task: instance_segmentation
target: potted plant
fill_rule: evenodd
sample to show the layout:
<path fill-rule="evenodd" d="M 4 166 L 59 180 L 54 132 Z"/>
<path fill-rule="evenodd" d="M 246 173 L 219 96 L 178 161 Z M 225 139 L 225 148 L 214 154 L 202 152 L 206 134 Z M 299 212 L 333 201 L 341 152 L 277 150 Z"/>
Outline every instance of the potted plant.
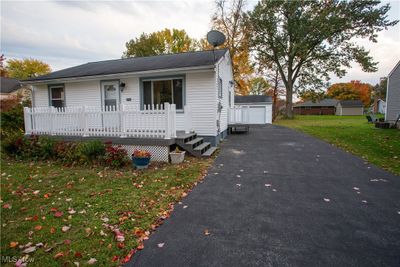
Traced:
<path fill-rule="evenodd" d="M 132 155 L 132 160 L 133 166 L 137 168 L 138 169 L 143 169 L 147 168 L 150 162 L 151 157 L 151 153 L 145 150 L 135 150 L 133 154 Z"/>
<path fill-rule="evenodd" d="M 185 154 L 186 151 L 181 151 L 177 146 L 176 149 L 172 152 L 170 152 L 171 163 L 174 164 L 178 164 L 183 162 Z"/>

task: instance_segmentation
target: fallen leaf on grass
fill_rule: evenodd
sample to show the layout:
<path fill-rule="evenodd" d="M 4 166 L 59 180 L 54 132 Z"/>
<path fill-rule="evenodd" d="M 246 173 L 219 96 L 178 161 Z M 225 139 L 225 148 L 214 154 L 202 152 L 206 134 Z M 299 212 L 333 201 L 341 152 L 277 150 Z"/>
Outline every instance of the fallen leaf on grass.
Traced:
<path fill-rule="evenodd" d="M 48 194 L 47 192 L 45 195 L 44 193 L 44 198 L 48 199 L 50 196 L 49 192 Z"/>
<path fill-rule="evenodd" d="M 57 217 L 58 218 L 63 216 L 63 212 L 59 211 L 58 211 L 54 213 L 54 217 Z"/>
<path fill-rule="evenodd" d="M 10 248 L 14 248 L 20 243 L 13 241 L 11 242 L 10 242 L 9 246 Z"/>
<path fill-rule="evenodd" d="M 64 253 L 62 252 L 60 252 L 54 255 L 54 259 L 58 259 L 62 257 L 64 257 Z"/>
<path fill-rule="evenodd" d="M 34 193 L 32 194 L 36 195 L 39 194 L 40 190 L 36 190 L 32 192 Z"/>
<path fill-rule="evenodd" d="M 63 226 L 62 228 L 62 232 L 66 232 L 70 230 L 71 227 L 69 226 Z"/>
<path fill-rule="evenodd" d="M 37 231 L 38 231 L 42 229 L 42 226 L 40 225 L 38 225 L 33 228 Z"/>
<path fill-rule="evenodd" d="M 82 254 L 81 253 L 77 251 L 77 252 L 74 253 L 74 257 L 77 258 L 82 258 Z"/>
<path fill-rule="evenodd" d="M 29 247 L 22 251 L 22 253 L 27 254 L 34 252 L 36 250 L 36 246 L 33 246 Z"/>
<path fill-rule="evenodd" d="M 52 227 L 51 226 L 50 233 L 53 234 L 56 232 L 56 228 Z"/>
<path fill-rule="evenodd" d="M 65 241 L 64 239 L 64 244 L 69 245 L 71 244 L 71 240 L 67 239 Z"/>
<path fill-rule="evenodd" d="M 119 257 L 115 255 L 112 257 L 112 262 L 115 262 L 119 260 Z"/>
<path fill-rule="evenodd" d="M 140 250 L 144 249 L 144 244 L 142 243 L 140 243 L 137 247 L 138 250 Z"/>
<path fill-rule="evenodd" d="M 69 209 L 68 212 L 70 214 L 74 214 L 77 212 L 73 209 Z"/>
<path fill-rule="evenodd" d="M 3 205 L 3 208 L 6 209 L 10 209 L 13 207 L 8 203 L 7 203 Z"/>
<path fill-rule="evenodd" d="M 123 243 L 118 243 L 117 247 L 121 249 L 123 249 L 125 246 L 125 244 Z"/>
<path fill-rule="evenodd" d="M 89 265 L 93 265 L 97 263 L 97 260 L 94 258 L 90 258 L 87 263 Z"/>

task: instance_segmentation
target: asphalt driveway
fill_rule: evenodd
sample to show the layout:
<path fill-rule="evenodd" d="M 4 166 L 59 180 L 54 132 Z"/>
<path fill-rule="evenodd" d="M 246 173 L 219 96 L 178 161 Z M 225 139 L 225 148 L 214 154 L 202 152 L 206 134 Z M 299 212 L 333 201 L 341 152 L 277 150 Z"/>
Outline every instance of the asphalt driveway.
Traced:
<path fill-rule="evenodd" d="M 248 135 L 231 135 L 221 146 L 221 151 L 204 182 L 196 187 L 184 200 L 182 204 L 177 204 L 171 216 L 145 243 L 145 248 L 136 254 L 128 266 L 350 266 L 400 266 L 400 177 L 388 173 L 322 141 L 287 128 L 269 125 L 261 127 L 253 127 Z M 207 228 L 209 235 L 204 235 Z"/>

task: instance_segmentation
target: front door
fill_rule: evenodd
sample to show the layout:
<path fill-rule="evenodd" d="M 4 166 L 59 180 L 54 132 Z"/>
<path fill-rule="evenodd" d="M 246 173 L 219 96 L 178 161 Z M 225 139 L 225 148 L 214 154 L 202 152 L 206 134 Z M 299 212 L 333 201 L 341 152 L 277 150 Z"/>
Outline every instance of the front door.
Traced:
<path fill-rule="evenodd" d="M 105 109 L 116 109 L 119 105 L 119 98 L 120 100 L 119 91 L 119 81 L 103 81 L 102 84 L 103 103 L 102 104 Z"/>

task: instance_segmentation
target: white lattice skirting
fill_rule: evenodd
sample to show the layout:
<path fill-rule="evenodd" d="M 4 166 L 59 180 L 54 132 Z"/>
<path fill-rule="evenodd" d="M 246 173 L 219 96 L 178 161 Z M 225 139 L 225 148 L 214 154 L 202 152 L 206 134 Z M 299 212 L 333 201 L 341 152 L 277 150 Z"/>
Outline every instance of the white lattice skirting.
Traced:
<path fill-rule="evenodd" d="M 127 150 L 128 154 L 128 155 L 132 155 L 133 151 L 138 149 L 139 150 L 146 150 L 150 152 L 152 156 L 151 157 L 151 161 L 169 162 L 169 146 L 156 146 L 136 145 L 121 145 L 123 148 Z"/>

